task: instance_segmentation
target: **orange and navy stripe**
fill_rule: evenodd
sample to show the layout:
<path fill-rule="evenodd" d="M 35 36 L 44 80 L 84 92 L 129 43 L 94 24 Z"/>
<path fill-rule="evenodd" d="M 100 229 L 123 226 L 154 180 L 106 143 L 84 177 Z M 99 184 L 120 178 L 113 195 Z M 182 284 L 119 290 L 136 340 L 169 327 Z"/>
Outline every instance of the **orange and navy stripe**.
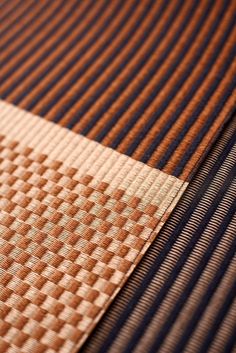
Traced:
<path fill-rule="evenodd" d="M 147 0 L 143 1 L 131 0 L 124 2 L 120 0 L 108 1 L 52 1 L 46 0 L 41 2 L 13 0 L 2 4 L 0 49 L 1 55 L 1 97 L 6 100 L 45 118 L 75 131 L 127 155 L 185 180 L 189 178 L 226 121 L 230 118 L 235 108 L 235 98 L 234 94 L 235 78 L 233 64 L 234 50 L 234 1 L 164 1 Z"/>

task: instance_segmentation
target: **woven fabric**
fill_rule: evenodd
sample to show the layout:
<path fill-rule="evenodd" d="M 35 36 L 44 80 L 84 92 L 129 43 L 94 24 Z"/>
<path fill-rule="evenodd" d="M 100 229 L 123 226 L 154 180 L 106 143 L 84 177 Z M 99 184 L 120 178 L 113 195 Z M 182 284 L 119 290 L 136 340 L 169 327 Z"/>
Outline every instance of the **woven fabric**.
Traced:
<path fill-rule="evenodd" d="M 27 1 L 11 0 L 2 4 L 1 19 L 1 78 L 0 93 L 1 97 L 48 120 L 56 122 L 90 138 L 170 174 L 188 179 L 206 152 L 209 145 L 219 132 L 235 106 L 235 98 L 233 94 L 235 79 L 233 64 L 235 39 L 234 24 L 235 0 L 229 1 L 222 0 L 216 1 L 148 0 L 140 1 L 134 0 L 92 1 L 62 0 Z"/>
<path fill-rule="evenodd" d="M 187 185 L 179 179 L 145 165 L 115 151 L 94 142 L 6 103 L 0 102 L 1 115 L 0 124 L 0 206 L 1 212 L 0 219 L 1 287 L 2 340 L 0 346 L 0 350 L 10 352 L 18 349 L 22 352 L 45 352 L 73 352 L 81 345 L 155 237 Z"/>
<path fill-rule="evenodd" d="M 236 283 L 235 279 L 236 267 L 235 253 L 236 249 L 235 235 L 236 223 L 236 169 L 235 165 L 236 155 L 236 117 L 217 144 L 193 181 L 190 185 L 169 219 L 124 288 L 120 293 L 108 312 L 82 350 L 83 353 L 107 352 L 114 353 L 149 352 L 174 353 L 185 352 L 194 353 L 207 352 L 212 353 L 233 352 L 235 340 L 235 323 L 236 303 L 235 299 Z"/>
<path fill-rule="evenodd" d="M 217 137 L 232 116 L 235 107 L 233 58 L 234 54 L 234 1 L 124 0 L 54 0 L 0 0 L 0 61 L 0 213 L 1 293 L 2 315 L 0 351 L 11 353 L 73 352 L 80 348 L 158 234 Z"/>

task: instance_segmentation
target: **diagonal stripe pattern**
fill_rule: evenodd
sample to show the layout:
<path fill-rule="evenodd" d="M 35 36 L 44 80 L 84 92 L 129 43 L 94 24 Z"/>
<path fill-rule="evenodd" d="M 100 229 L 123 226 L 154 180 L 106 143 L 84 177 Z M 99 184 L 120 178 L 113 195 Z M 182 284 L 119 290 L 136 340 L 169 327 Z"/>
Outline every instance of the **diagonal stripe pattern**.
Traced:
<path fill-rule="evenodd" d="M 234 118 L 187 189 L 172 215 L 165 225 L 126 285 L 120 293 L 100 324 L 82 349 L 83 353 L 112 352 L 110 353 L 147 352 L 175 353 L 182 352 L 196 353 L 203 352 L 233 352 L 236 307 L 235 298 L 235 272 L 236 266 L 235 255 L 236 245 L 235 241 L 236 213 L 235 205 L 236 193 L 235 177 L 236 173 L 235 165 L 236 147 L 236 119 Z"/>
<path fill-rule="evenodd" d="M 148 166 L 119 153 L 6 103 L 0 102 L 1 115 L 0 124 L 0 238 L 1 332 L 0 351 L 9 353 L 13 350 L 26 353 L 30 351 L 39 352 L 73 352 L 79 348 L 137 264 L 157 234 L 188 184 L 175 177 Z"/>
<path fill-rule="evenodd" d="M 2 30 L 0 42 L 1 60 L 1 76 L 0 93 L 2 98 L 23 108 L 73 130 L 142 162 L 185 180 L 189 179 L 206 152 L 209 145 L 216 137 L 235 107 L 235 98 L 233 94 L 235 79 L 233 64 L 234 52 L 234 1 L 185 1 L 175 0 L 165 1 L 145 0 L 81 1 L 75 0 L 41 1 L 37 2 L 28 0 L 21 6 L 18 0 L 12 0 L 2 6 Z M 15 10 L 11 9 L 15 3 Z"/>

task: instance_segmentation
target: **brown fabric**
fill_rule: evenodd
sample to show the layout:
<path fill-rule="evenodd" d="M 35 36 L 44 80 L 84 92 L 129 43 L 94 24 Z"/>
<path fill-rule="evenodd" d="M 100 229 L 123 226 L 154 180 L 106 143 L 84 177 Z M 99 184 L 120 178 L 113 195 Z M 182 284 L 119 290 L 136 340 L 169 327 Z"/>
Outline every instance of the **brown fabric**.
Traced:
<path fill-rule="evenodd" d="M 0 160 L 0 239 L 2 243 L 2 295 L 3 315 L 1 349 L 10 353 L 73 351 L 80 347 L 127 279 L 169 216 L 204 157 L 235 108 L 234 44 L 234 1 L 124 0 L 74 0 L 40 1 L 0 0 L 0 67 L 0 133 L 1 137 Z"/>
<path fill-rule="evenodd" d="M 236 239 L 235 235 L 236 221 L 236 115 L 225 130 L 185 192 L 169 219 L 166 223 L 138 266 L 82 348 L 81 353 L 180 353 L 213 353 L 232 352 L 235 344 L 236 302 L 235 294 L 236 286 Z"/>
<path fill-rule="evenodd" d="M 34 113 L 56 122 L 88 137 L 157 168 L 186 180 L 190 178 L 209 146 L 216 137 L 235 107 L 233 58 L 235 33 L 233 29 L 234 1 L 150 1 L 104 1 L 48 0 L 36 2 L 27 0 L 22 5 L 16 0 L 12 0 L 4 4 L 2 14 L 2 33 L 0 41 L 2 62 L 0 92 L 4 99 Z M 16 8 L 12 9 L 14 3 Z"/>
<path fill-rule="evenodd" d="M 81 345 L 133 270 L 169 215 L 186 186 L 181 180 L 152 168 L 67 130 L 0 101 L 1 116 L 0 123 L 0 214 L 1 294 L 1 338 L 0 351 L 11 352 L 13 348 L 21 352 L 74 352 Z"/>

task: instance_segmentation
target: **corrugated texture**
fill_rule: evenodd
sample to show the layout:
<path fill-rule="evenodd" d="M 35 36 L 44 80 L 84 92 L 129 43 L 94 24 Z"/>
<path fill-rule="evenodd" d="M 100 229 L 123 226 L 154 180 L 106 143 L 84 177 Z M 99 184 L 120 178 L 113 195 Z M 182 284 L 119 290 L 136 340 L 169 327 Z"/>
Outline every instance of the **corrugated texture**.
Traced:
<path fill-rule="evenodd" d="M 0 0 L 0 97 L 0 191 L 1 285 L 2 314 L 0 351 L 11 353 L 71 352 L 80 347 L 153 241 L 213 143 L 235 110 L 235 69 L 232 64 L 235 52 L 234 0 L 203 1 L 161 0 L 68 0 Z M 223 142 L 225 153 L 217 150 L 195 181 L 175 216 L 137 273 L 95 335 L 84 349 L 90 352 L 168 352 L 228 351 L 232 347 L 234 276 L 233 254 L 235 250 L 233 232 L 235 225 L 235 195 L 232 138 L 233 126 Z"/>
<path fill-rule="evenodd" d="M 175 177 L 162 172 L 59 126 L 42 119 L 7 103 L 0 101 L 0 276 L 1 294 L 0 352 L 10 353 L 73 352 L 79 348 L 135 267 L 157 234 L 183 192 L 187 184 Z"/>
<path fill-rule="evenodd" d="M 85 353 L 126 353 L 135 352 L 156 353 L 176 353 L 183 352 L 194 353 L 207 352 L 216 353 L 231 352 L 235 346 L 236 306 L 235 296 L 236 288 L 236 260 L 235 256 L 236 246 L 235 230 L 236 224 L 236 118 L 231 123 L 186 191 L 169 219 L 124 288 L 120 293 L 107 313 L 81 351 Z"/>
<path fill-rule="evenodd" d="M 2 98 L 23 108 L 69 128 L 103 144 L 184 180 L 188 179 L 227 120 L 235 105 L 233 94 L 235 79 L 233 67 L 234 47 L 234 1 L 221 0 L 217 1 L 147 0 L 142 1 L 134 0 L 93 1 L 61 0 L 54 1 L 10 0 L 2 1 L 0 49 L 1 62 L 0 93 Z"/>

